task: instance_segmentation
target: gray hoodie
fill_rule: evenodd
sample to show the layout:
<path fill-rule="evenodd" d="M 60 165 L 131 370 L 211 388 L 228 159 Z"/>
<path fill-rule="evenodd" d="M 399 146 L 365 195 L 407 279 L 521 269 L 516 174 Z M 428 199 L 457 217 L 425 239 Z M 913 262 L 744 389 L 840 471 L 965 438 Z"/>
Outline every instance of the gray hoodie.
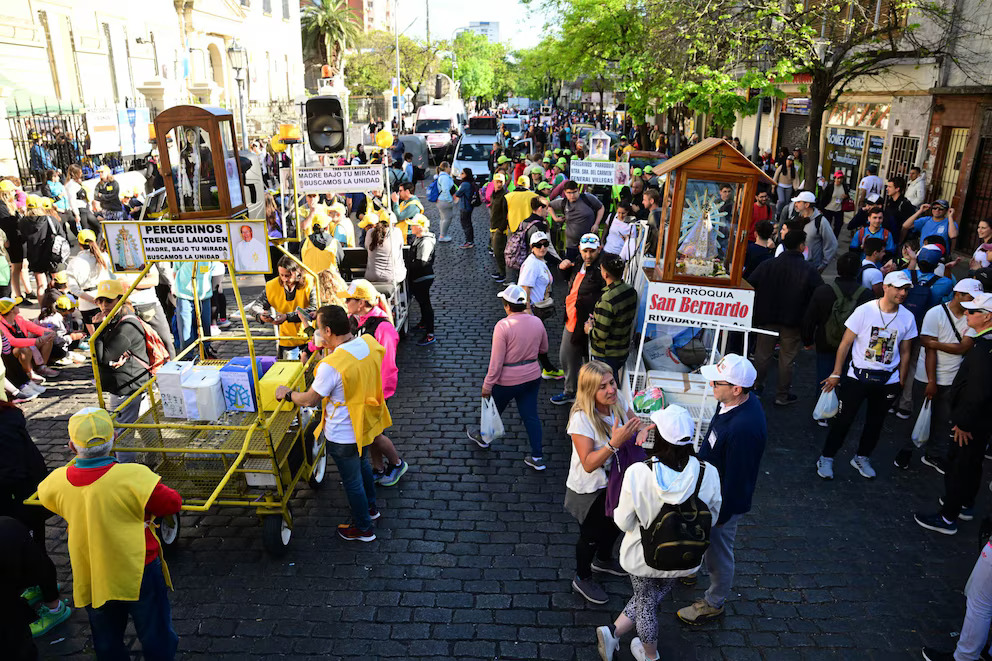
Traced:
<path fill-rule="evenodd" d="M 836 256 L 838 244 L 831 225 L 822 215 L 819 210 L 814 209 L 813 214 L 803 228 L 806 234 L 806 244 L 808 252 L 808 261 L 814 265 L 821 273 Z"/>

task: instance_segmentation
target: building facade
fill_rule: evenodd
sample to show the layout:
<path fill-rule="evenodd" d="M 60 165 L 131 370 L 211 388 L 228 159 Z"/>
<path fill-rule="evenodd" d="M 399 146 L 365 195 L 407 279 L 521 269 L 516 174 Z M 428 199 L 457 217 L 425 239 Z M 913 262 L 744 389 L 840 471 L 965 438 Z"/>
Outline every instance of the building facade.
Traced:
<path fill-rule="evenodd" d="M 485 21 L 481 22 L 477 21 L 471 21 L 469 24 L 468 29 L 487 38 L 490 43 L 497 43 L 500 41 L 499 22 L 495 22 Z"/>
<path fill-rule="evenodd" d="M 389 32 L 393 30 L 394 19 L 393 14 L 395 0 L 348 0 L 348 6 L 354 13 L 365 34 L 376 30 Z M 309 4 L 310 0 L 303 0 L 303 4 Z"/>

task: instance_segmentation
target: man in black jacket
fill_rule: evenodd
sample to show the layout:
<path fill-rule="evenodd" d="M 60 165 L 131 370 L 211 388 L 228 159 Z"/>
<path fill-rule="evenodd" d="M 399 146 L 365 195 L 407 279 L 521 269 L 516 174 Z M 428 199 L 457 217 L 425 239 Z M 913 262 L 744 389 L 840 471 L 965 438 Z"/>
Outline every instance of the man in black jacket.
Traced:
<path fill-rule="evenodd" d="M 888 180 L 886 187 L 886 197 L 883 207 L 883 227 L 895 237 L 899 237 L 902 231 L 903 223 L 916 212 L 916 208 L 905 196 L 906 180 L 900 176 L 895 176 Z"/>
<path fill-rule="evenodd" d="M 508 236 L 508 206 L 505 198 L 507 193 L 505 185 L 506 179 L 502 173 L 496 173 L 493 177 L 493 190 L 490 202 L 490 221 L 491 247 L 496 261 L 497 271 L 490 275 L 495 281 L 501 283 L 505 281 L 506 273 L 506 266 L 504 253 Z"/>
<path fill-rule="evenodd" d="M 992 332 L 992 294 L 984 292 L 974 296 L 973 300 L 960 303 L 967 315 L 968 326 L 975 332 L 974 345 L 964 356 L 949 391 L 953 437 L 945 477 L 945 492 L 940 511 L 932 515 L 917 513 L 914 518 L 921 527 L 947 535 L 954 535 L 957 531 L 957 521 L 964 505 L 974 503 L 980 485 L 985 450 L 992 434 L 992 419 L 989 415 L 992 405 Z"/>
<path fill-rule="evenodd" d="M 779 374 L 775 404 L 782 406 L 793 403 L 799 398 L 790 393 L 793 362 L 802 347 L 801 327 L 807 306 L 815 289 L 823 283 L 815 266 L 804 258 L 806 234 L 803 230 L 788 231 L 783 241 L 785 251 L 776 258 L 761 263 L 751 275 L 749 282 L 755 288 L 754 325 L 778 332 L 778 337 L 758 333 L 755 347 L 756 389 L 763 390 L 764 381 L 776 342 L 780 345 L 778 364 Z"/>

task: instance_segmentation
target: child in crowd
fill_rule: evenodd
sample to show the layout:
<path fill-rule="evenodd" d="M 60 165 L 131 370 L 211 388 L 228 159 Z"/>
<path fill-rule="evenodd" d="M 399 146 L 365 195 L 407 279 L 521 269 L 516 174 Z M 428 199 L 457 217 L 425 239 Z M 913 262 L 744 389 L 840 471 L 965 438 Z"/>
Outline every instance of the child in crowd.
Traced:
<path fill-rule="evenodd" d="M 87 362 L 87 357 L 76 350 L 79 346 L 80 342 L 86 338 L 86 334 L 82 330 L 82 322 L 80 318 L 77 325 L 73 316 L 74 304 L 66 295 L 61 295 L 53 288 L 46 291 L 42 299 L 38 321 L 39 326 L 53 330 L 56 334 L 55 344 L 66 352 L 66 356 L 55 363 L 57 367 L 69 367 Z M 34 357 L 40 362 L 41 357 L 39 353 Z M 38 352 L 37 347 L 32 347 L 32 353 Z"/>

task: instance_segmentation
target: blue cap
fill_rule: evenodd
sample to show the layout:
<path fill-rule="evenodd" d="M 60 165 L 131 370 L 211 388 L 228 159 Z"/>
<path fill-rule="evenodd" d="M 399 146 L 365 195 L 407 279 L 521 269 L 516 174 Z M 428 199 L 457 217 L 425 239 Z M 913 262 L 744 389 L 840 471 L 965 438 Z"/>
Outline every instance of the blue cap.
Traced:
<path fill-rule="evenodd" d="M 932 203 L 931 208 L 936 206 L 940 206 L 946 209 L 949 209 L 949 202 L 943 199 L 939 199 Z"/>

